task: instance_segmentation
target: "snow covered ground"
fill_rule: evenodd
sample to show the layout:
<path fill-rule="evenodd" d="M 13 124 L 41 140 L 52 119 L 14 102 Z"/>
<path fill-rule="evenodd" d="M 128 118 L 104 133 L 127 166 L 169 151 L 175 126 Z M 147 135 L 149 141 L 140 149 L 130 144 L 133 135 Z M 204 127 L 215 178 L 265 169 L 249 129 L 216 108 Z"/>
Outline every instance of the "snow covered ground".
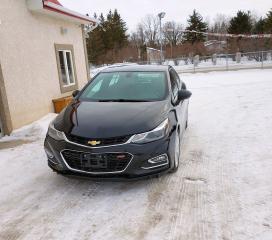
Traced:
<path fill-rule="evenodd" d="M 228 240 L 272 240 L 272 130 L 272 70 L 245 70 L 232 72 L 215 72 L 199 74 L 185 74 L 181 76 L 193 93 L 190 106 L 189 126 L 182 149 L 181 165 L 177 173 L 149 180 L 132 182 L 96 182 L 89 180 L 71 179 L 55 174 L 47 167 L 45 155 L 43 151 L 43 140 L 47 126 L 54 115 L 48 115 L 40 121 L 17 131 L 12 136 L 1 139 L 0 149 L 0 239 L 23 239 L 27 240 L 50 239 L 104 239 L 145 239 Z"/>
<path fill-rule="evenodd" d="M 169 65 L 173 66 L 176 71 L 181 74 L 182 73 L 192 73 L 197 72 L 195 73 L 218 71 L 234 70 L 253 69 L 268 69 L 272 68 L 272 60 L 270 59 L 263 62 L 251 61 L 244 59 L 239 63 L 238 63 L 231 58 L 230 59 L 229 57 L 227 62 L 226 59 L 218 58 L 216 65 L 213 65 L 211 59 L 207 59 L 206 61 L 202 60 L 200 62 L 198 66 L 194 67 L 194 64 L 190 63 L 186 64 L 184 60 L 178 60 L 178 65 L 175 65 L 174 61 L 170 60 L 165 61 L 163 64 L 165 65 Z M 94 67 L 90 69 L 90 77 L 92 78 L 101 71 L 109 67 L 118 65 L 122 65 L 127 64 L 125 65 L 134 64 L 132 63 L 118 63 L 116 64 L 99 67 Z M 159 63 L 154 63 L 155 65 Z"/>

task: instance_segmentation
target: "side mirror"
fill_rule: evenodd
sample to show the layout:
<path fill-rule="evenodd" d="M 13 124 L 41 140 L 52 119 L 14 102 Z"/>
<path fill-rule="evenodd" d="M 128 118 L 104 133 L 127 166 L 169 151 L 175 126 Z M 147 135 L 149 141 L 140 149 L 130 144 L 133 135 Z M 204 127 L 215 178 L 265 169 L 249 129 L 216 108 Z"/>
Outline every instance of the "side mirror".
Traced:
<path fill-rule="evenodd" d="M 72 95 L 74 98 L 78 95 L 80 91 L 78 90 L 74 90 L 76 91 L 73 91 Z"/>
<path fill-rule="evenodd" d="M 179 90 L 178 95 L 178 101 L 182 101 L 191 97 L 192 93 L 190 91 L 183 89 L 181 90 Z"/>

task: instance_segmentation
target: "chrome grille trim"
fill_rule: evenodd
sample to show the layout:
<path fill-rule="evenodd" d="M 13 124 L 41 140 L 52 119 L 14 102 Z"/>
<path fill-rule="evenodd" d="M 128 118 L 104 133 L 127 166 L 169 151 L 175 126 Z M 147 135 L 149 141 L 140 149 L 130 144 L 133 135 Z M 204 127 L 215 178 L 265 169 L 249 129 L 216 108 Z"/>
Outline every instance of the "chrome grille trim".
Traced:
<path fill-rule="evenodd" d="M 60 154 L 62 159 L 65 164 L 66 167 L 70 170 L 76 172 L 90 174 L 96 175 L 111 174 L 121 173 L 125 171 L 128 167 L 132 161 L 134 157 L 134 155 L 130 153 L 126 152 L 108 152 L 102 153 L 100 154 L 115 153 L 121 153 L 119 154 L 125 153 L 130 155 L 131 157 L 131 158 L 127 165 L 124 169 L 120 171 L 108 172 L 90 172 L 82 170 L 75 169 L 70 167 L 63 156 L 62 152 L 65 151 L 72 151 L 82 153 L 84 153 L 84 151 L 78 151 L 70 149 L 64 149 L 60 151 Z M 88 153 L 87 151 L 86 153 Z"/>
<path fill-rule="evenodd" d="M 66 136 L 64 132 L 63 135 L 64 133 L 64 140 L 69 143 L 75 145 L 82 147 L 93 149 L 100 148 L 105 148 L 109 147 L 120 146 L 130 143 L 132 139 L 135 136 L 133 135 L 124 143 L 111 145 L 99 146 L 89 146 L 85 145 L 70 141 Z"/>

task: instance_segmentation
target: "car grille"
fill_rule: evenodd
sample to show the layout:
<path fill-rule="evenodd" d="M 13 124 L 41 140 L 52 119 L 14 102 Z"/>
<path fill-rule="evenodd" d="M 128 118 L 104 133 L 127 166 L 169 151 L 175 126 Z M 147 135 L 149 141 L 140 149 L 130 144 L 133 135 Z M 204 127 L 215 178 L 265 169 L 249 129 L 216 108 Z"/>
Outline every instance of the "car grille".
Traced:
<path fill-rule="evenodd" d="M 95 146 L 102 146 L 113 145 L 122 144 L 126 142 L 127 142 L 130 137 L 131 136 L 124 136 L 111 138 L 95 139 L 86 138 L 78 136 L 72 135 L 67 135 L 67 137 L 69 141 L 84 145 L 89 146 L 93 146 L 87 143 L 90 141 L 97 141 L 101 142 L 97 145 Z"/>
<path fill-rule="evenodd" d="M 101 173 L 112 172 L 118 172 L 122 171 L 127 167 L 129 163 L 132 158 L 132 155 L 128 153 L 107 153 L 95 154 L 83 152 L 79 152 L 70 150 L 65 150 L 61 152 L 64 159 L 69 166 L 70 168 L 87 172 L 93 172 L 93 173 L 97 172 Z"/>

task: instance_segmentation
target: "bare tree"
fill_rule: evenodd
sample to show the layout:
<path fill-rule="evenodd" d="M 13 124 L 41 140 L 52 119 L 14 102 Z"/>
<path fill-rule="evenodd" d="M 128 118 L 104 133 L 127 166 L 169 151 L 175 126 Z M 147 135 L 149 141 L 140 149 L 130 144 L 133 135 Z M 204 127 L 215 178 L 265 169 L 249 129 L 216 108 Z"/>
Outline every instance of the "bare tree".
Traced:
<path fill-rule="evenodd" d="M 169 22 L 166 22 L 163 27 L 163 35 L 165 39 L 166 44 L 171 44 L 169 45 L 175 46 L 180 43 L 181 43 L 182 34 L 181 33 L 182 29 L 182 25 L 177 23 L 173 21 Z"/>
<path fill-rule="evenodd" d="M 210 26 L 210 31 L 216 33 L 227 33 L 227 28 L 228 30 L 230 18 L 223 14 L 219 14 L 214 18 L 214 22 L 213 25 Z"/>
<path fill-rule="evenodd" d="M 138 28 L 142 29 L 146 42 L 147 45 L 150 46 L 155 46 L 158 44 L 159 26 L 159 20 L 157 16 L 151 15 L 147 15 L 142 21 L 139 25 Z"/>
<path fill-rule="evenodd" d="M 146 51 L 146 39 L 144 31 L 143 26 L 142 24 L 138 24 L 137 27 L 136 31 L 131 33 L 130 37 L 130 41 L 132 46 L 137 49 L 138 53 L 138 60 L 143 60 L 145 59 Z"/>
<path fill-rule="evenodd" d="M 136 32 L 134 32 L 131 34 L 131 38 L 137 46 L 145 45 L 146 43 L 146 38 L 144 32 L 144 30 L 142 24 L 138 24 L 137 27 Z"/>

